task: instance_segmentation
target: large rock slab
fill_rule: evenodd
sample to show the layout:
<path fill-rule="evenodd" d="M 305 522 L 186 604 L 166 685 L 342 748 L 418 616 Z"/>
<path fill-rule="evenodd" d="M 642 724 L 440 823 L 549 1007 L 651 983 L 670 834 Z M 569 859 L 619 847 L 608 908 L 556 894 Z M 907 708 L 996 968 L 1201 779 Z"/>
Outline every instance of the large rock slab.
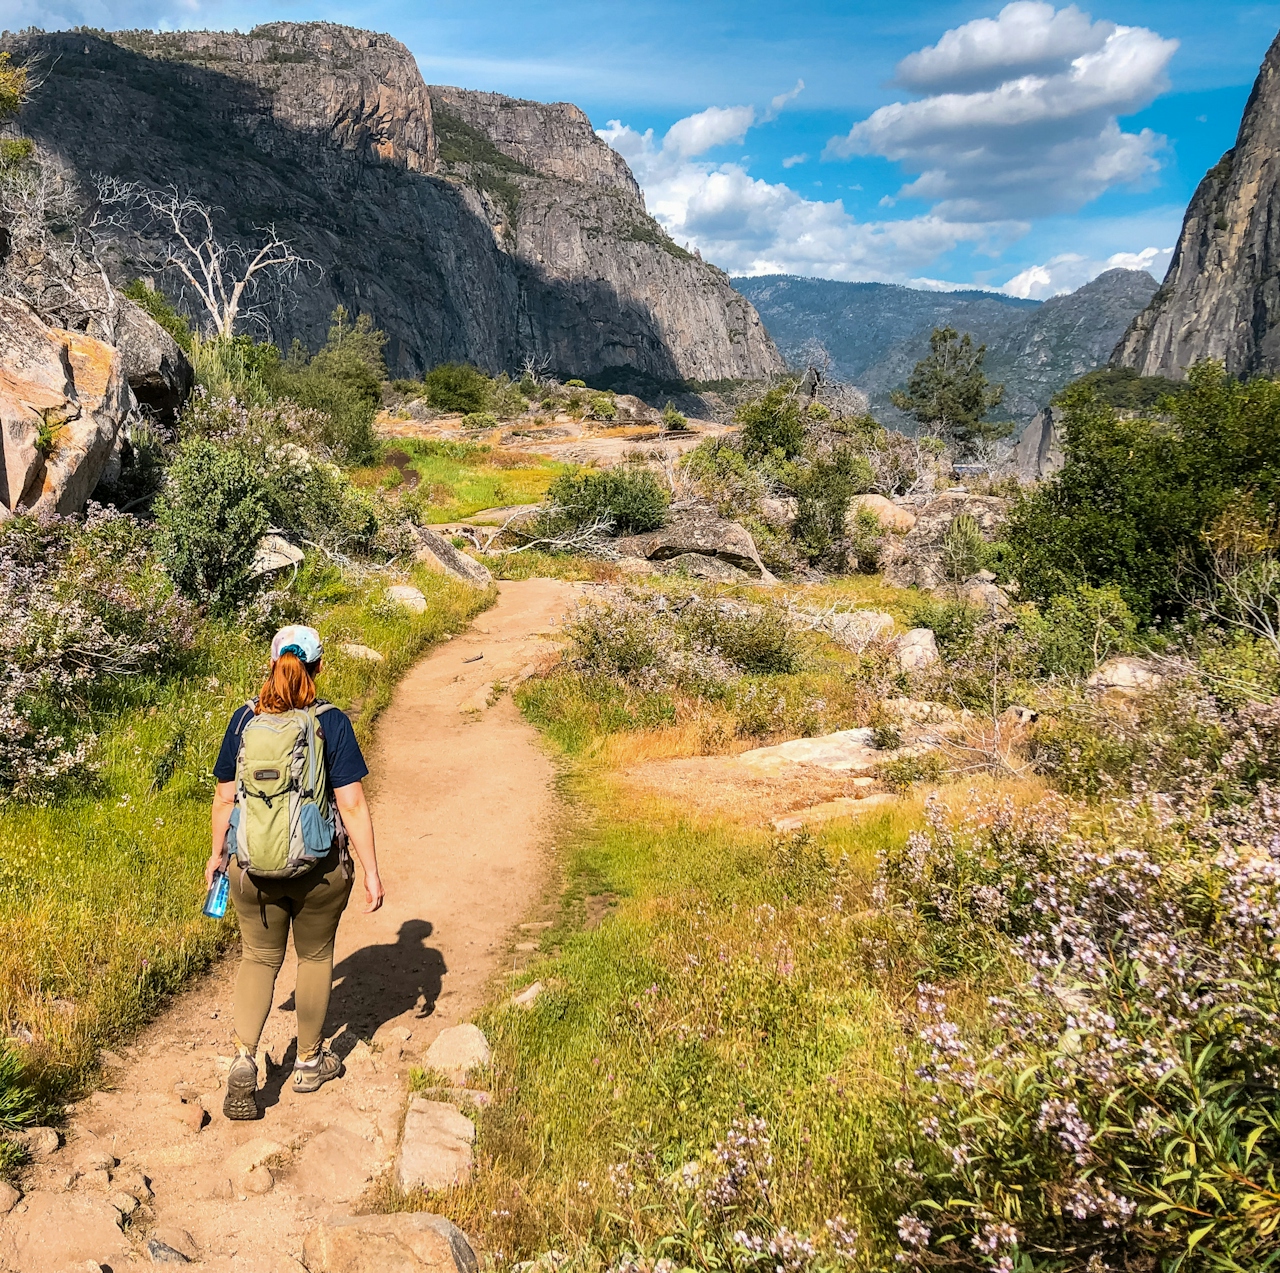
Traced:
<path fill-rule="evenodd" d="M 130 1246 L 121 1230 L 121 1214 L 106 1198 L 77 1193 L 33 1192 L 0 1222 L 0 1268 L 22 1273 L 55 1273 L 64 1268 L 92 1260 L 99 1264 L 118 1267 L 130 1252 Z"/>
<path fill-rule="evenodd" d="M 124 423 L 135 405 L 117 350 L 85 334 L 47 326 L 26 305 L 11 299 L 0 299 L 0 521 L 21 509 L 69 514 L 80 512 L 112 454 Z"/>
<path fill-rule="evenodd" d="M 172 426 L 195 386 L 195 374 L 189 359 L 171 335 L 166 331 L 139 306 L 121 298 L 116 320 L 115 345 L 120 354 L 124 375 L 137 401 L 165 424 Z"/>
<path fill-rule="evenodd" d="M 333 1202 L 349 1202 L 360 1195 L 377 1169 L 379 1159 L 377 1147 L 350 1129 L 339 1126 L 329 1126 L 308 1141 L 298 1158 L 295 1180 L 302 1191 L 314 1197 L 328 1199 Z"/>
<path fill-rule="evenodd" d="M 433 570 L 478 588 L 489 588 L 493 582 L 492 575 L 485 566 L 461 551 L 443 536 L 427 527 L 419 527 L 416 532 L 419 540 L 419 545 L 414 555 L 416 560 Z"/>
<path fill-rule="evenodd" d="M 1163 679 L 1152 663 L 1144 659 L 1128 656 L 1120 656 L 1103 661 L 1087 679 L 1086 684 L 1095 689 L 1131 694 L 1158 686 Z"/>
<path fill-rule="evenodd" d="M 450 1104 L 416 1098 L 409 1105 L 395 1166 L 397 1185 L 405 1192 L 418 1188 L 430 1191 L 446 1189 L 470 1181 L 473 1162 L 474 1124 Z"/>
<path fill-rule="evenodd" d="M 478 1273 L 478 1261 L 466 1236 L 446 1218 L 423 1212 L 360 1216 L 331 1216 L 308 1231 L 303 1244 L 303 1259 L 309 1273 Z"/>
<path fill-rule="evenodd" d="M 666 561 L 689 554 L 698 554 L 719 559 L 764 582 L 771 583 L 775 580 L 764 566 L 750 533 L 738 523 L 702 513 L 686 513 L 673 516 L 667 524 L 651 532 L 620 538 L 613 545 L 620 555 L 659 561 Z"/>
<path fill-rule="evenodd" d="M 904 672 L 922 671 L 936 664 L 940 658 L 935 635 L 930 628 L 915 628 L 899 637 L 894 648 L 895 657 L 900 670 Z"/>
<path fill-rule="evenodd" d="M 899 533 L 906 533 L 913 529 L 917 522 L 917 516 L 909 509 L 899 505 L 884 496 L 875 494 L 862 494 L 851 500 L 845 519 L 846 528 L 852 531 L 856 528 L 857 515 L 863 511 L 869 512 L 876 517 L 882 529 Z"/>

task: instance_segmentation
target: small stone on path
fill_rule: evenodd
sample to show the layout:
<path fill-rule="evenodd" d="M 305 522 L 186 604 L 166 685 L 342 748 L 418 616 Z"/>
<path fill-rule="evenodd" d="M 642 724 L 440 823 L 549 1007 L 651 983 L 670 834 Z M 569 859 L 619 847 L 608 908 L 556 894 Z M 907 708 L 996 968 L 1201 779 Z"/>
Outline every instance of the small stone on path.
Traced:
<path fill-rule="evenodd" d="M 185 1264 L 190 1262 L 190 1257 L 167 1243 L 153 1236 L 146 1244 L 146 1250 L 153 1263 Z"/>
<path fill-rule="evenodd" d="M 57 1151 L 60 1144 L 59 1135 L 55 1129 L 47 1127 L 35 1127 L 8 1133 L 7 1139 L 21 1146 L 33 1161 L 41 1161 Z"/>
<path fill-rule="evenodd" d="M 19 1190 L 7 1182 L 0 1182 L 0 1216 L 9 1213 L 22 1196 Z"/>
<path fill-rule="evenodd" d="M 359 1196 L 376 1170 L 378 1163 L 378 1154 L 374 1145 L 349 1129 L 339 1126 L 330 1126 L 309 1140 L 299 1156 L 295 1181 L 307 1194 L 334 1202 L 346 1202 Z"/>
<path fill-rule="evenodd" d="M 274 1176 L 267 1167 L 260 1165 L 242 1175 L 239 1180 L 239 1188 L 248 1195 L 262 1195 L 270 1192 L 274 1185 Z"/>
<path fill-rule="evenodd" d="M 153 1239 L 182 1255 L 188 1260 L 195 1260 L 199 1252 L 197 1244 L 191 1234 L 185 1230 L 174 1226 L 164 1226 L 155 1228 L 152 1234 Z"/>
<path fill-rule="evenodd" d="M 444 1029 L 436 1038 L 428 1049 L 424 1057 L 424 1066 L 447 1073 L 460 1083 L 464 1081 L 469 1070 L 490 1064 L 491 1052 L 483 1032 L 474 1024 L 466 1023 Z"/>
<path fill-rule="evenodd" d="M 445 1218 L 424 1212 L 350 1217 L 332 1216 L 310 1230 L 304 1239 L 303 1258 L 309 1273 L 415 1273 L 478 1273 L 478 1262 L 464 1234 Z"/>

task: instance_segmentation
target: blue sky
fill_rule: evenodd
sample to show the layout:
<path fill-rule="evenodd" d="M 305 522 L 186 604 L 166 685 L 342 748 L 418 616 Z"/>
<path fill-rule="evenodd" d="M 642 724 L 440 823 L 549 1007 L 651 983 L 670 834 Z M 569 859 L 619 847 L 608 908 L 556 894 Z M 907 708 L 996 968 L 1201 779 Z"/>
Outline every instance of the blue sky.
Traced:
<path fill-rule="evenodd" d="M 236 0 L 0 0 L 0 26 L 249 27 L 264 20 L 321 18 L 389 31 L 412 49 L 427 80 L 578 104 L 633 164 L 654 212 L 675 236 L 733 273 L 787 272 L 932 285 L 976 284 L 1039 297 L 1076 286 L 1111 263 L 1145 265 L 1161 276 L 1187 200 L 1204 171 L 1231 145 L 1257 67 L 1280 26 L 1280 4 L 1206 4 L 1201 0 L 1103 0 L 1089 9 L 1025 0 L 1012 3 L 873 3 L 635 0 L 629 3 L 386 0 L 379 4 L 299 0 L 249 5 Z"/>

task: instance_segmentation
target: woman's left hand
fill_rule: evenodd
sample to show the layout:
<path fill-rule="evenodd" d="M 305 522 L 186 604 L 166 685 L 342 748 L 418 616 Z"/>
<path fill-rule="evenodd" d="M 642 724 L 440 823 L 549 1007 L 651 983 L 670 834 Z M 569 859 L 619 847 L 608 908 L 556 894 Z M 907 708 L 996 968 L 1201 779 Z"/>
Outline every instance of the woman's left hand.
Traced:
<path fill-rule="evenodd" d="M 205 874 L 206 887 L 212 887 L 215 873 L 221 869 L 223 865 L 223 856 L 221 851 L 212 854 L 206 863 Z"/>

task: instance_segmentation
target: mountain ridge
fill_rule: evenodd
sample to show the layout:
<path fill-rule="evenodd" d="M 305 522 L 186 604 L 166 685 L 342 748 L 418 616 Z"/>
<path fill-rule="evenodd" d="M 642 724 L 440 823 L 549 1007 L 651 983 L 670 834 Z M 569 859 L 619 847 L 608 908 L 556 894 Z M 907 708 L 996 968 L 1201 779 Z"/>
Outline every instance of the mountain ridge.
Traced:
<path fill-rule="evenodd" d="M 626 162 L 598 138 L 578 108 L 427 86 L 407 48 L 393 37 L 328 23 L 282 23 L 259 25 L 250 32 L 68 32 L 9 35 L 0 48 L 39 59 L 48 70 L 41 89 L 22 111 L 18 126 L 88 187 L 95 172 L 159 188 L 175 183 L 223 210 L 227 235 L 248 241 L 254 226 L 272 222 L 324 271 L 300 284 L 293 305 L 271 314 L 273 339 L 318 345 L 336 304 L 371 317 L 388 335 L 387 360 L 393 375 L 412 375 L 445 360 L 471 361 L 491 372 L 514 369 L 527 355 L 563 375 L 596 375 L 623 368 L 661 381 L 765 377 L 783 364 L 753 309 L 714 268 L 674 247 L 648 217 Z M 432 93 L 474 133 L 471 160 L 459 159 L 458 137 L 441 157 Z M 546 139 L 521 161 L 495 159 L 512 140 L 497 124 L 509 116 Z M 145 243 L 135 238 L 115 252 L 111 268 L 121 282 L 139 272 Z"/>

